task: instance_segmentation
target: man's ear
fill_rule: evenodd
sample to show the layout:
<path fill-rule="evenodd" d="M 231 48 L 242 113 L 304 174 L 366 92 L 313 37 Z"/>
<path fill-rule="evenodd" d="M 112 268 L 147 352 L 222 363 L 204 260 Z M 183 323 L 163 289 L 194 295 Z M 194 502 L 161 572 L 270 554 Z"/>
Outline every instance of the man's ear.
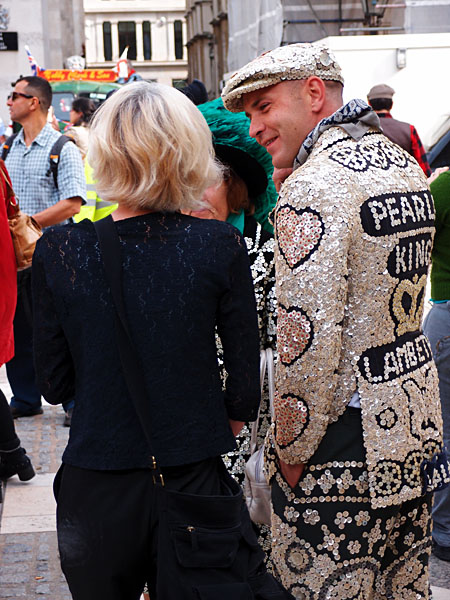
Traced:
<path fill-rule="evenodd" d="M 31 106 L 32 110 L 36 111 L 41 109 L 41 107 L 39 99 L 37 97 L 33 97 L 31 104 Z"/>
<path fill-rule="evenodd" d="M 310 76 L 305 82 L 305 87 L 309 98 L 311 111 L 316 114 L 321 112 L 324 106 L 326 98 L 326 89 L 324 81 L 318 77 L 314 76 Z"/>

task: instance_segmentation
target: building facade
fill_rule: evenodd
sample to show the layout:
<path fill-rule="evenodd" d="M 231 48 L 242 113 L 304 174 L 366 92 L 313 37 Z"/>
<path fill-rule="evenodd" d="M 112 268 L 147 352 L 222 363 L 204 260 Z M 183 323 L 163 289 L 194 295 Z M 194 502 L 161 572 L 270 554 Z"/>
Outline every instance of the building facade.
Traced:
<path fill-rule="evenodd" d="M 187 56 L 186 45 L 185 0 L 84 0 L 86 51 L 86 59 L 87 67 L 98 68 L 110 68 L 114 66 L 124 50 L 128 45 L 128 57 L 132 62 L 135 69 L 144 79 L 170 85 L 178 85 L 187 78 Z"/>
<path fill-rule="evenodd" d="M 6 98 L 11 89 L 11 85 L 20 76 L 32 75 L 24 46 L 28 45 L 40 67 L 52 69 L 63 68 L 65 60 L 70 56 L 84 54 L 84 23 L 83 0 L 3 0 L 0 4 L 0 66 L 0 116 L 6 124 L 9 120 L 9 114 L 6 105 Z M 17 43 L 11 44 L 11 39 Z"/>
<path fill-rule="evenodd" d="M 189 73 L 189 79 L 197 78 L 205 83 L 210 99 L 217 97 L 227 76 L 263 52 L 279 45 L 300 42 L 312 42 L 331 36 L 367 36 L 392 34 L 448 32 L 450 27 L 450 0 L 378 0 L 335 0 L 255 0 L 246 3 L 241 0 L 186 0 L 187 41 Z"/>
<path fill-rule="evenodd" d="M 199 78 L 205 85 L 210 99 L 217 97 L 220 90 L 220 83 L 227 70 L 228 40 L 228 0 L 186 0 L 187 47 L 188 55 L 188 66 L 190 79 Z"/>

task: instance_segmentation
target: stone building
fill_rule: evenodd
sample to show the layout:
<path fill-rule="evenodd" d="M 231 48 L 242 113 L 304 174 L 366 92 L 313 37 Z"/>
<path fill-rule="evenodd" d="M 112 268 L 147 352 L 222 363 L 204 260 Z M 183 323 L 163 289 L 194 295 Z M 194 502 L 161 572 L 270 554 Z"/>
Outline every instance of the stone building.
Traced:
<path fill-rule="evenodd" d="M 450 0 L 358 0 L 261 0 L 246 2 L 239 0 L 186 0 L 187 38 L 189 77 L 202 80 L 205 84 L 211 99 L 217 97 L 220 93 L 224 78 L 261 53 L 279 45 L 298 42 L 311 42 L 330 36 L 349 36 L 448 32 L 450 25 Z"/>
<path fill-rule="evenodd" d="M 186 47 L 185 0 L 84 0 L 86 47 L 86 55 L 87 67 L 110 68 L 114 66 L 126 46 L 128 46 L 128 56 L 137 72 L 145 79 L 171 85 L 177 85 L 187 78 L 187 54 Z"/>
<path fill-rule="evenodd" d="M 65 59 L 69 56 L 83 53 L 84 41 L 84 25 L 83 0 L 3 0 L 0 4 L 0 57 L 0 115 L 4 122 L 9 122 L 9 115 L 6 105 L 6 98 L 11 89 L 11 84 L 21 75 L 25 76 L 31 74 L 26 52 L 24 46 L 28 45 L 38 64 L 44 68 L 63 68 Z"/>
<path fill-rule="evenodd" d="M 195 78 L 200 79 L 206 86 L 210 99 L 217 97 L 220 87 L 220 82 L 228 68 L 227 64 L 228 46 L 228 18 L 227 14 L 228 0 L 186 0 L 187 43 L 189 76 L 191 80 Z"/>

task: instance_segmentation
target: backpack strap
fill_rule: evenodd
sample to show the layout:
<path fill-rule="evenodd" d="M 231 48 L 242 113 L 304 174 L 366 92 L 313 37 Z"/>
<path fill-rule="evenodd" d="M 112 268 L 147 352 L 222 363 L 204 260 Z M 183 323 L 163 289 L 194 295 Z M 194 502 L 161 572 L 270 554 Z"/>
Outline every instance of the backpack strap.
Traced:
<path fill-rule="evenodd" d="M 57 179 L 58 173 L 58 168 L 61 152 L 64 146 L 68 142 L 75 142 L 72 138 L 68 136 L 63 134 L 56 140 L 52 147 L 50 151 L 50 167 L 56 189 L 58 189 L 58 183 Z"/>
<path fill-rule="evenodd" d="M 17 137 L 18 133 L 14 133 L 9 137 L 7 139 L 3 144 L 1 157 L 3 161 L 5 160 L 16 137 Z"/>

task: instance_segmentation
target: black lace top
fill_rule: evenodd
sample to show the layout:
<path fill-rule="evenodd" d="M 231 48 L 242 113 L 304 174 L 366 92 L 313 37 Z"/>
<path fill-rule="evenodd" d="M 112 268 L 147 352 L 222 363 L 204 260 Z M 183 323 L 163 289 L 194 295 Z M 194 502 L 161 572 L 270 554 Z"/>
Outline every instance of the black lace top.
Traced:
<path fill-rule="evenodd" d="M 258 378 L 259 360 L 258 330 L 252 281 L 244 239 L 235 228 L 225 223 L 198 219 L 178 214 L 153 213 L 116 222 L 124 255 L 124 289 L 127 314 L 135 344 L 144 364 L 148 393 L 154 416 L 154 448 L 161 465 L 180 465 L 223 454 L 234 448 L 235 443 L 227 418 L 244 421 L 255 420 L 260 395 Z M 92 223 L 86 220 L 81 223 L 47 229 L 37 246 L 33 263 L 34 322 L 34 346 L 37 377 L 42 394 L 53 405 L 74 398 L 75 405 L 69 442 L 62 461 L 75 466 L 93 469 L 125 469 L 149 466 L 147 446 L 122 374 L 115 338 L 112 298 L 104 276 L 96 235 Z M 228 377 L 225 392 L 222 387 L 216 355 L 215 334 L 216 325 L 222 341 Z"/>

